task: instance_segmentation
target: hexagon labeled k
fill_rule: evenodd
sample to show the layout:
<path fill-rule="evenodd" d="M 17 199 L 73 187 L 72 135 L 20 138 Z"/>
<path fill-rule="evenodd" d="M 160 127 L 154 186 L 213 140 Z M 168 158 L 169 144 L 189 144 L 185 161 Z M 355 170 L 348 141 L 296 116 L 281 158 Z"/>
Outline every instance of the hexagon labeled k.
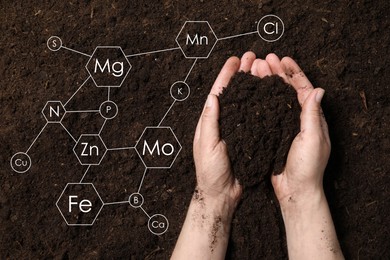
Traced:
<path fill-rule="evenodd" d="M 88 226 L 93 225 L 104 204 L 104 203 L 97 191 L 92 183 L 68 183 L 57 201 L 56 205 L 67 224 L 71 226 Z"/>
<path fill-rule="evenodd" d="M 95 84 L 98 87 L 120 87 L 131 69 L 131 65 L 127 59 L 121 47 L 117 46 L 98 46 L 94 51 L 91 57 L 86 65 L 86 68 Z"/>
<path fill-rule="evenodd" d="M 181 30 L 176 38 L 176 41 L 183 53 L 186 58 L 208 58 L 211 52 L 218 40 L 210 25 L 207 21 L 186 21 Z"/>
<path fill-rule="evenodd" d="M 99 165 L 107 151 L 106 146 L 101 138 L 98 134 L 82 134 L 73 149 L 76 156 L 82 165 Z"/>
<path fill-rule="evenodd" d="M 170 127 L 146 127 L 140 138 L 135 146 L 136 150 L 144 164 L 148 168 L 171 168 L 182 147 L 181 146 L 175 135 Z"/>

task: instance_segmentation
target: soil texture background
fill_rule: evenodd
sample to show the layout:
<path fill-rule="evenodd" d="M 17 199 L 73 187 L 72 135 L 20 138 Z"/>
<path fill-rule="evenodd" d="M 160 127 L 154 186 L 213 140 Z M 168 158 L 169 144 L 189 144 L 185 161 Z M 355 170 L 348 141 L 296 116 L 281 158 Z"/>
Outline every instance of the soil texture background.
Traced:
<path fill-rule="evenodd" d="M 253 51 L 261 58 L 274 51 L 279 57 L 290 56 L 295 59 L 315 86 L 326 89 L 323 108 L 329 127 L 332 145 L 331 157 L 325 175 L 324 185 L 343 252 L 348 259 L 390 259 L 389 223 L 390 143 L 390 76 L 389 1 L 283 1 L 279 0 L 247 1 L 70 1 L 4 1 L 0 1 L 0 117 L 0 259 L 123 259 L 168 259 L 176 242 L 195 187 L 195 176 L 192 155 L 192 141 L 197 122 L 210 88 L 227 58 L 233 55 L 240 56 L 247 50 Z M 142 211 L 125 204 L 105 205 L 92 227 L 68 227 L 55 205 L 67 182 L 93 182 L 104 202 L 125 201 L 139 186 L 145 169 L 134 149 L 108 151 L 99 166 L 91 166 L 83 179 L 87 166 L 80 165 L 72 150 L 74 142 L 59 124 L 49 124 L 29 151 L 33 167 L 22 175 L 11 170 L 10 159 L 15 152 L 26 151 L 47 121 L 40 112 L 48 100 L 67 101 L 88 77 L 85 66 L 89 58 L 63 49 L 52 53 L 45 43 L 51 35 L 58 35 L 66 46 L 91 55 L 96 46 L 121 46 L 126 55 L 177 47 L 175 39 L 185 21 L 197 20 L 208 21 L 218 38 L 255 31 L 257 23 L 266 14 L 276 14 L 284 21 L 285 31 L 280 40 L 269 44 L 255 34 L 218 41 L 209 58 L 197 61 L 187 79 L 191 92 L 187 100 L 175 103 L 161 125 L 170 126 L 183 147 L 171 169 L 148 169 L 140 191 L 145 200 L 143 207 L 150 214 L 163 213 L 170 222 L 169 230 L 161 236 L 153 235 L 147 228 L 148 219 Z M 275 78 L 256 81 L 246 75 L 238 75 L 231 84 L 236 90 L 236 100 L 233 88 L 220 96 L 221 104 L 226 104 L 221 122 L 232 122 L 222 127 L 222 133 L 237 149 L 229 149 L 234 169 L 247 168 L 250 175 L 242 175 L 246 189 L 233 221 L 227 259 L 286 259 L 287 253 L 283 223 L 269 178 L 270 171 L 275 167 L 280 170 L 291 138 L 296 134 L 299 109 L 293 92 Z M 108 148 L 134 146 L 146 126 L 157 126 L 171 105 L 170 87 L 174 82 L 185 79 L 193 63 L 178 49 L 170 51 L 129 57 L 132 68 L 122 87 L 110 90 L 110 99 L 118 105 L 118 116 L 106 123 L 101 136 Z M 66 113 L 62 123 L 76 139 L 83 133 L 97 133 L 105 121 L 98 113 Z M 89 79 L 66 106 L 70 110 L 97 109 L 107 98 L 107 88 L 97 88 Z M 241 111 L 251 111 L 251 116 L 244 118 L 228 118 L 238 104 Z M 243 136 L 238 135 L 237 124 L 255 123 L 256 131 L 242 131 Z M 256 170 L 260 161 L 249 162 L 252 157 L 261 156 L 269 165 L 261 165 L 261 172 Z M 246 90 L 258 93 L 259 97 L 247 96 Z"/>

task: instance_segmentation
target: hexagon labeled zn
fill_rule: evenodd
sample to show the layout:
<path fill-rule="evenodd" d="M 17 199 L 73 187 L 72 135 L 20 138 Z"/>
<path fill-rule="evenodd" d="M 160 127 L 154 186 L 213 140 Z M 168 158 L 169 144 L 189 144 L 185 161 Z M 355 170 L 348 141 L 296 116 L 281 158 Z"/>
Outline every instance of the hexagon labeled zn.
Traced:
<path fill-rule="evenodd" d="M 144 164 L 148 168 L 171 168 L 182 147 L 181 146 L 175 135 L 170 127 L 146 127 L 143 132 L 135 147 L 137 152 Z"/>
<path fill-rule="evenodd" d="M 120 87 L 128 74 L 132 66 L 126 57 L 121 47 L 117 46 L 99 46 L 95 48 L 95 49 L 91 57 L 86 65 L 86 68 L 95 84 L 98 87 Z"/>
<path fill-rule="evenodd" d="M 60 123 L 62 120 L 66 112 L 66 111 L 61 101 L 48 101 L 45 105 L 43 109 L 42 108 L 42 113 L 48 123 Z"/>
<path fill-rule="evenodd" d="M 177 37 L 176 36 L 176 41 L 183 53 L 185 57 L 190 59 L 197 58 L 208 58 L 211 52 L 218 40 L 215 34 L 210 25 L 207 21 L 186 21 L 183 26 Z"/>
<path fill-rule="evenodd" d="M 107 151 L 107 147 L 101 138 L 98 134 L 82 134 L 73 149 L 76 156 L 82 165 L 99 165 Z"/>
<path fill-rule="evenodd" d="M 95 221 L 97 217 L 104 205 L 104 203 L 93 184 L 91 183 L 68 183 L 64 189 L 56 203 L 56 205 L 64 219 L 69 226 L 91 226 Z"/>

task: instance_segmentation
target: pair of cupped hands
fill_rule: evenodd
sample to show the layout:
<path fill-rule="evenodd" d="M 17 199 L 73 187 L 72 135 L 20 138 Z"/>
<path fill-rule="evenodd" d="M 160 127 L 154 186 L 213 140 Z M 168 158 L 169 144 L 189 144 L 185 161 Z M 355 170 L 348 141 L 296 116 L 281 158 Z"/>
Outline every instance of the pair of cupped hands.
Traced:
<path fill-rule="evenodd" d="M 220 136 L 219 121 L 220 110 L 218 96 L 229 83 L 232 78 L 239 70 L 261 78 L 273 75 L 279 76 L 296 90 L 298 100 L 301 106 L 300 131 L 293 141 L 289 152 L 284 170 L 280 174 L 271 176 L 272 184 L 277 198 L 281 207 L 288 207 L 289 201 L 303 201 L 323 191 L 323 174 L 329 158 L 331 145 L 327 125 L 321 109 L 321 101 L 324 94 L 324 89 L 314 87 L 294 60 L 288 57 L 280 59 L 274 53 L 267 55 L 265 59 L 258 59 L 253 52 L 246 52 L 241 59 L 233 56 L 226 61 L 213 86 L 208 97 L 196 129 L 193 145 L 194 158 L 196 169 L 197 187 L 208 200 L 226 201 L 235 207 L 240 199 L 242 192 L 242 187 L 234 176 L 228 155 L 227 145 Z"/>

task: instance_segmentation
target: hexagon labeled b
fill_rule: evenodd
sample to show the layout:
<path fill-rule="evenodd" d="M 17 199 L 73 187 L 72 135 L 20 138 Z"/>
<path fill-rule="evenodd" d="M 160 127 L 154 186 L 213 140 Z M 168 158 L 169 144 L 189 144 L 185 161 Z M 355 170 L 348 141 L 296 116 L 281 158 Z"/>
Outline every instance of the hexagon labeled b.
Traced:
<path fill-rule="evenodd" d="M 86 65 L 86 68 L 95 84 L 98 87 L 120 87 L 129 72 L 131 68 L 131 65 L 127 59 L 121 47 L 115 46 L 98 46 L 94 51 L 90 59 Z"/>
<path fill-rule="evenodd" d="M 176 38 L 176 41 L 183 53 L 186 58 L 208 58 L 211 52 L 218 40 L 210 25 L 207 21 L 186 21 L 181 30 Z"/>
<path fill-rule="evenodd" d="M 74 152 L 77 157 L 82 165 L 99 165 L 107 151 L 106 146 L 101 138 L 98 134 L 82 134 L 73 149 Z"/>
<path fill-rule="evenodd" d="M 171 168 L 182 147 L 181 146 L 171 128 L 169 127 L 146 127 L 140 138 L 135 146 L 136 150 L 144 164 L 148 168 Z"/>
<path fill-rule="evenodd" d="M 68 183 L 57 201 L 56 205 L 67 224 L 71 226 L 80 226 L 93 225 L 104 204 L 100 196 L 92 183 Z"/>

